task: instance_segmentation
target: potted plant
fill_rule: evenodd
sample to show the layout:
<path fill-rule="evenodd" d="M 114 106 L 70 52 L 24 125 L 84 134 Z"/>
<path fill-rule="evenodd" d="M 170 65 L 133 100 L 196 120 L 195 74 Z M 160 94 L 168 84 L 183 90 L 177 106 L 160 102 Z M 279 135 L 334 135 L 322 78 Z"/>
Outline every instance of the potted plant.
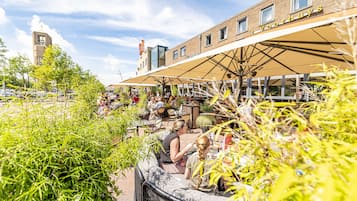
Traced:
<path fill-rule="evenodd" d="M 216 120 L 215 116 L 210 113 L 201 113 L 196 119 L 196 126 L 202 129 L 203 132 L 205 132 L 212 126 L 216 124 Z"/>

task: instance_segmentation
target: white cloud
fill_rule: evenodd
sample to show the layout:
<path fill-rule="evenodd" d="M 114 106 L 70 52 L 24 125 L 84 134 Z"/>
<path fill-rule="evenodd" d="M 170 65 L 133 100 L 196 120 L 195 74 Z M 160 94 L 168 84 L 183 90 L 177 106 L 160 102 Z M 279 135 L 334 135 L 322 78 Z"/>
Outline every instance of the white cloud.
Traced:
<path fill-rule="evenodd" d="M 133 37 L 124 37 L 120 38 L 112 37 L 94 36 L 90 36 L 87 38 L 95 40 L 112 44 L 119 46 L 129 47 L 133 48 L 137 48 L 139 43 L 139 41 L 137 38 Z"/>
<path fill-rule="evenodd" d="M 144 41 L 145 45 L 145 47 L 154 47 L 158 45 L 167 46 L 167 47 L 171 45 L 170 44 L 167 40 L 163 39 L 155 38 L 153 39 L 149 39 Z"/>
<path fill-rule="evenodd" d="M 123 78 L 123 80 L 135 75 L 136 61 L 122 59 L 114 56 L 110 54 L 103 57 L 84 56 L 79 58 L 81 65 L 86 66 L 91 72 L 96 75 L 99 80 L 104 84 L 107 85 L 120 82 Z"/>
<path fill-rule="evenodd" d="M 6 15 L 6 13 L 4 9 L 0 7 L 0 25 L 5 24 L 9 21 Z"/>
<path fill-rule="evenodd" d="M 135 61 L 123 60 L 117 58 L 110 54 L 103 58 L 104 68 L 109 70 L 112 72 L 107 74 L 99 73 L 98 74 L 98 75 L 101 81 L 106 85 L 120 82 L 120 81 L 128 78 L 131 76 L 135 75 L 136 63 Z"/>
<path fill-rule="evenodd" d="M 164 7 L 160 8 L 157 10 L 152 10 L 150 14 L 148 15 L 130 16 L 130 18 L 122 19 L 112 18 L 105 21 L 108 26 L 119 27 L 136 30 L 144 30 L 148 31 L 161 33 L 170 35 L 182 38 L 189 38 L 196 34 L 204 31 L 210 27 L 214 25 L 213 21 L 207 16 L 199 13 L 193 9 L 186 7 L 183 5 L 171 5 Z"/>
<path fill-rule="evenodd" d="M 38 0 L 34 1 L 28 0 L 4 0 L 4 4 L 8 6 L 15 6 L 24 10 L 27 10 L 39 12 L 68 14 L 79 13 L 95 13 L 112 16 L 116 16 L 129 13 L 132 14 L 136 12 L 139 14 L 145 12 L 145 8 L 149 6 L 148 0 L 133 0 L 129 1 L 125 0 L 106 0 L 105 3 L 101 0 L 87 0 L 84 4 L 83 1 L 74 0 L 54 0 L 50 1 L 44 0 Z"/>
<path fill-rule="evenodd" d="M 31 29 L 32 33 L 34 31 L 46 32 L 45 33 L 49 34 L 52 39 L 53 44 L 57 44 L 67 52 L 69 51 L 71 53 L 76 53 L 76 51 L 75 47 L 71 43 L 66 40 L 54 29 L 42 22 L 39 16 L 35 15 L 33 17 L 32 15 L 31 25 Z"/>
<path fill-rule="evenodd" d="M 21 54 L 26 56 L 32 61 L 33 61 L 32 44 L 32 36 L 28 34 L 24 31 L 16 28 L 15 31 L 15 41 L 13 46 L 16 48 L 9 51 L 9 56 L 16 56 L 17 54 Z"/>
<path fill-rule="evenodd" d="M 178 0 L 173 0 L 169 1 L 165 0 L 155 0 L 155 2 L 148 0 L 133 0 L 129 1 L 125 0 L 106 0 L 104 4 L 102 0 L 87 0 L 84 4 L 82 1 L 64 0 L 52 0 L 50 3 L 46 0 L 29 1 L 25 0 L 5 0 L 6 5 L 15 7 L 24 10 L 34 11 L 42 13 L 69 14 L 77 13 L 92 14 L 98 14 L 102 17 L 97 16 L 97 26 L 109 26 L 112 28 L 118 29 L 127 28 L 125 29 L 142 30 L 156 32 L 167 34 L 183 38 L 188 38 L 209 28 L 214 25 L 213 21 L 207 16 L 195 10 L 184 5 L 182 1 Z"/>
<path fill-rule="evenodd" d="M 135 72 L 129 72 L 127 73 L 123 73 L 122 75 L 118 74 L 113 75 L 115 74 L 105 73 L 101 73 L 97 74 L 97 78 L 106 86 L 110 85 L 111 84 L 115 84 L 121 82 L 123 77 L 123 80 L 130 78 L 134 76 L 135 76 Z"/>
<path fill-rule="evenodd" d="M 134 71 L 136 67 L 136 63 L 135 61 L 127 60 L 122 60 L 110 54 L 103 58 L 102 57 L 102 61 L 104 64 L 104 68 L 113 71 L 111 72 L 119 73 L 119 70 L 123 70 L 129 68 L 134 68 Z M 118 72 L 115 72 L 116 71 Z"/>
<path fill-rule="evenodd" d="M 139 42 L 140 44 L 141 39 L 134 37 L 119 37 L 121 38 L 116 37 L 112 37 L 96 36 L 90 36 L 87 38 L 95 40 L 112 44 L 119 46 L 121 46 L 133 48 L 138 48 Z M 151 39 L 145 40 L 145 46 L 148 47 L 153 47 L 157 45 L 169 46 L 169 42 L 166 40 L 164 39 L 155 38 Z"/>
<path fill-rule="evenodd" d="M 128 79 L 130 77 L 135 76 L 136 61 L 124 60 L 120 59 L 110 54 L 108 54 L 108 55 L 102 58 L 92 58 L 96 64 L 101 66 L 105 69 L 100 70 L 98 69 L 96 73 L 98 79 L 105 85 L 113 84 L 114 83 L 118 83 L 122 80 Z"/>

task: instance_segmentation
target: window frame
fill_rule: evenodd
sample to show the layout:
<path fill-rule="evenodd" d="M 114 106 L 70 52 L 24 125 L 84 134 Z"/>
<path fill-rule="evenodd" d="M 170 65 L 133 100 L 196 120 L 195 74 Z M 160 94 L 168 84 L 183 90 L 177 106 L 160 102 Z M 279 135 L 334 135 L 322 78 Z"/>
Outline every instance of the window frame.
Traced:
<path fill-rule="evenodd" d="M 44 56 L 37 56 L 37 61 L 38 65 L 42 65 L 43 57 Z"/>
<path fill-rule="evenodd" d="M 303 7 L 296 9 L 295 6 L 295 2 L 297 1 L 301 1 L 299 0 L 291 0 L 290 3 L 290 9 L 291 13 L 299 12 L 299 11 L 303 10 L 312 6 L 312 0 L 305 0 L 307 1 L 307 5 L 304 7 Z"/>
<path fill-rule="evenodd" d="M 181 57 L 186 56 L 186 46 L 184 46 L 180 48 L 180 55 Z M 184 51 L 183 52 L 183 50 L 184 50 Z"/>
<path fill-rule="evenodd" d="M 206 35 L 205 36 L 205 46 L 207 47 L 212 45 L 212 34 L 211 33 Z M 207 43 L 208 39 L 207 41 L 208 38 L 209 36 L 209 44 Z"/>
<path fill-rule="evenodd" d="M 177 49 L 173 51 L 173 60 L 174 60 L 178 59 L 178 54 L 179 56 L 178 51 Z"/>
<path fill-rule="evenodd" d="M 42 35 L 37 35 L 37 41 L 39 45 L 44 46 L 46 45 L 46 36 Z"/>
<path fill-rule="evenodd" d="M 260 25 L 264 25 L 272 22 L 275 20 L 275 5 L 273 4 L 270 5 L 260 10 Z M 263 24 L 263 15 L 264 11 L 269 9 L 271 8 L 272 15 L 272 19 L 268 21 L 265 21 Z"/>
<path fill-rule="evenodd" d="M 237 20 L 237 34 L 241 34 L 247 32 L 248 32 L 248 17 L 246 16 Z M 240 30 L 240 26 L 241 22 L 243 22 L 244 20 L 246 24 L 245 26 L 245 30 L 241 32 Z"/>
<path fill-rule="evenodd" d="M 222 41 L 227 39 L 228 37 L 228 28 L 229 27 L 225 26 L 224 27 L 219 29 L 219 41 Z M 222 37 L 221 33 L 222 35 L 222 30 L 225 30 L 224 38 L 222 38 Z"/>

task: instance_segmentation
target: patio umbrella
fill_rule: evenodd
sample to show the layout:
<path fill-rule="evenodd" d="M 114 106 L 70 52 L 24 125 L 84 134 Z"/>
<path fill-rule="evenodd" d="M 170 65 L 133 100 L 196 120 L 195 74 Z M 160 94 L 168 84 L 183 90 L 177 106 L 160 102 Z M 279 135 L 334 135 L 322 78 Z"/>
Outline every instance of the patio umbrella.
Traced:
<path fill-rule="evenodd" d="M 203 53 L 188 59 L 150 73 L 151 76 L 173 76 L 179 79 L 183 77 L 201 80 L 227 80 L 238 79 L 241 89 L 243 77 L 259 77 L 294 74 L 302 74 L 322 71 L 321 64 L 323 63 L 340 67 L 341 68 L 351 68 L 351 64 L 355 64 L 352 57 L 338 52 L 337 49 L 348 49 L 348 46 L 339 35 L 336 29 L 335 22 L 357 17 L 357 8 L 353 8 L 345 11 L 312 18 L 280 27 L 274 30 L 258 34 Z"/>
<path fill-rule="evenodd" d="M 161 85 L 163 93 L 164 93 L 166 85 L 170 85 L 187 84 L 198 82 L 206 82 L 211 81 L 213 80 L 204 79 L 190 78 L 173 76 L 159 75 L 153 75 L 153 71 L 152 71 L 151 71 L 144 74 L 131 78 L 122 81 L 120 84 L 125 85 L 131 85 L 135 86 L 136 84 L 145 85 L 149 85 L 153 86 L 157 85 Z M 157 70 L 154 71 L 155 73 Z"/>
<path fill-rule="evenodd" d="M 164 68 L 160 68 L 153 71 L 150 71 L 141 75 L 140 75 L 121 81 L 120 84 L 131 85 L 129 84 L 154 85 L 161 84 L 163 83 L 173 85 L 182 84 L 186 84 L 196 82 L 205 82 L 212 81 L 212 79 L 204 79 L 196 78 L 181 76 L 180 77 L 173 75 L 175 76 L 169 76 L 162 73 L 155 74 L 158 73 L 156 72 L 166 69 Z"/>

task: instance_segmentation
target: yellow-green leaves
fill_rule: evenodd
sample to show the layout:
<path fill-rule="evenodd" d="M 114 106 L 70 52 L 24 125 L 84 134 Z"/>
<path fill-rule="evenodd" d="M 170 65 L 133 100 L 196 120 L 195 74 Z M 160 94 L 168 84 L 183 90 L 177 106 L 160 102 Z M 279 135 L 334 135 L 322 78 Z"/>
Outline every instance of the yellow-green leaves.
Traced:
<path fill-rule="evenodd" d="M 219 95 L 218 94 L 214 96 L 210 101 L 210 106 L 214 105 L 217 101 L 219 99 Z"/>
<path fill-rule="evenodd" d="M 196 169 L 193 171 L 192 176 L 193 177 L 198 176 L 196 175 L 201 176 L 203 175 L 204 163 L 205 165 L 204 161 L 200 161 Z"/>
<path fill-rule="evenodd" d="M 223 97 L 223 99 L 225 99 L 229 97 L 230 94 L 231 96 L 231 92 L 230 89 L 227 89 L 224 94 Z"/>
<path fill-rule="evenodd" d="M 352 172 L 348 173 L 349 179 L 347 186 L 346 192 L 347 194 L 346 201 L 352 201 L 356 199 L 357 197 L 357 193 L 356 189 L 357 183 L 357 162 L 354 162 L 354 164 L 351 169 L 351 171 Z"/>
<path fill-rule="evenodd" d="M 111 184 L 109 175 L 115 170 L 121 170 L 131 167 L 145 155 L 141 150 L 145 142 L 140 138 L 132 138 L 124 142 L 120 142 L 113 145 L 113 138 L 124 139 L 126 128 L 137 116 L 138 110 L 133 107 L 107 118 L 88 118 L 85 113 L 75 112 L 83 105 L 71 104 L 67 108 L 61 103 L 54 103 L 50 102 L 40 103 L 25 102 L 22 106 L 12 102 L 12 115 L 0 115 L 0 200 L 111 200 L 108 188 Z"/>
<path fill-rule="evenodd" d="M 285 167 L 280 169 L 282 170 L 281 172 L 278 176 L 278 179 L 275 181 L 270 193 L 269 196 L 268 200 L 272 201 L 276 201 L 283 200 L 288 194 L 290 186 L 296 181 L 296 177 L 294 169 L 288 166 L 283 166 Z"/>
<path fill-rule="evenodd" d="M 231 191 L 235 192 L 231 199 L 256 200 L 354 200 L 357 196 L 354 189 L 357 185 L 356 181 L 357 153 L 356 143 L 357 139 L 357 83 L 355 77 L 343 72 L 334 69 L 329 72 L 329 79 L 317 84 L 324 89 L 319 95 L 320 100 L 305 103 L 285 102 L 274 102 L 264 101 L 253 105 L 253 113 L 254 121 L 248 122 L 244 117 L 244 113 L 239 112 L 230 116 L 230 120 L 212 127 L 211 131 L 222 135 L 227 132 L 234 133 L 237 138 L 236 143 L 231 149 L 227 150 L 219 155 L 214 166 L 211 170 L 212 174 L 212 182 L 221 177 L 225 177 Z M 222 94 L 216 94 L 212 100 L 212 104 L 229 100 L 221 100 L 228 96 L 229 92 Z M 244 186 L 248 186 L 253 189 L 253 193 L 248 193 Z M 230 162 L 228 166 L 226 162 L 228 157 Z"/>

